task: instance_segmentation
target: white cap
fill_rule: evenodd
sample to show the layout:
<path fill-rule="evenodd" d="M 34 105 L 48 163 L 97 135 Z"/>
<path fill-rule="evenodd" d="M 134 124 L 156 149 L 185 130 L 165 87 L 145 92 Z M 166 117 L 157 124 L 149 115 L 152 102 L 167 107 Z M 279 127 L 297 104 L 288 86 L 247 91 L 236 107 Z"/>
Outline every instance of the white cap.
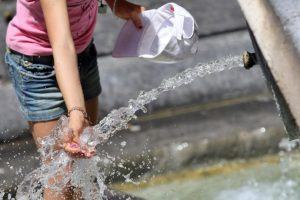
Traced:
<path fill-rule="evenodd" d="M 112 54 L 113 57 L 137 57 L 144 58 L 150 61 L 164 63 L 172 63 L 177 62 L 196 54 L 197 50 L 197 42 L 199 39 L 198 32 L 198 28 L 194 19 L 190 13 L 180 6 L 174 3 L 168 3 L 157 9 L 148 10 L 141 13 L 140 15 L 143 25 L 142 29 L 137 29 L 131 20 L 127 21 L 122 28 L 119 34 L 114 48 Z"/>

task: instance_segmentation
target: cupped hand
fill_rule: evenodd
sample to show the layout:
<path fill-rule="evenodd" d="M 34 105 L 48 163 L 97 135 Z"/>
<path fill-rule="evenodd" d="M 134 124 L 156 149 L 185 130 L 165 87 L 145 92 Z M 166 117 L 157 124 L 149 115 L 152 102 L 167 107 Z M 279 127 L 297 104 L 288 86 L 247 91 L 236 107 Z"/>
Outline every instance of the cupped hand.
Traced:
<path fill-rule="evenodd" d="M 114 12 L 115 12 L 114 14 L 119 17 L 126 20 L 132 20 L 136 27 L 138 28 L 142 28 L 143 26 L 142 22 L 139 16 L 139 13 L 143 12 L 145 9 L 143 6 L 134 4 L 126 1 L 120 1 L 120 0 L 116 2 L 116 6 Z"/>
<path fill-rule="evenodd" d="M 81 112 L 74 111 L 70 113 L 68 127 L 68 133 L 66 133 L 66 136 L 64 140 L 63 147 L 65 151 L 69 154 L 74 157 L 85 158 L 89 158 L 93 156 L 96 153 L 95 150 L 90 148 L 84 144 L 80 144 L 80 135 L 83 131 L 89 124 L 88 120 L 85 119 Z"/>

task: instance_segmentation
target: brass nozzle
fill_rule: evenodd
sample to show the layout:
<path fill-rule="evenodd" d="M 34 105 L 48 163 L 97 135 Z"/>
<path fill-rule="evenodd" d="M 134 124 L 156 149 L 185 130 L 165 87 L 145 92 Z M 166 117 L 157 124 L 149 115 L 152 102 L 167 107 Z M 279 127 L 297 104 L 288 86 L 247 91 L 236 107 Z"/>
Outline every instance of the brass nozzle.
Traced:
<path fill-rule="evenodd" d="M 247 51 L 246 50 L 243 54 L 243 61 L 245 69 L 249 69 L 253 67 L 253 66 L 257 64 L 257 59 L 255 53 L 251 53 Z"/>

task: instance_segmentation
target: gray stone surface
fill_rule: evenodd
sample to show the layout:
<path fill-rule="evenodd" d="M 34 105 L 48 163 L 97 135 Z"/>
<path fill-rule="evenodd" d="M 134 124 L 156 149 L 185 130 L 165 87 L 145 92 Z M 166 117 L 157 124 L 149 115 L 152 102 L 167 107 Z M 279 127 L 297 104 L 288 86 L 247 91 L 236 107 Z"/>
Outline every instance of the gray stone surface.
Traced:
<path fill-rule="evenodd" d="M 150 156 L 158 158 L 153 163 L 153 170 L 162 171 L 176 170 L 196 164 L 203 163 L 217 159 L 258 156 L 257 155 L 274 152 L 278 151 L 278 142 L 285 136 L 281 120 L 278 115 L 273 101 L 263 100 L 251 101 L 217 108 L 205 109 L 199 112 L 194 112 L 170 116 L 142 122 L 135 122 L 141 126 L 141 131 L 137 132 L 125 132 L 116 136 L 112 139 L 112 143 L 104 146 L 105 149 L 116 157 L 121 159 L 125 157 L 132 158 L 126 162 L 132 162 L 136 156 L 136 152 L 142 152 L 141 155 L 147 156 L 147 150 L 151 150 Z M 120 151 L 122 141 L 127 141 L 124 151 Z M 173 112 L 176 113 L 176 108 Z"/>
<path fill-rule="evenodd" d="M 285 125 L 285 128 L 291 140 L 300 138 L 300 133 L 299 128 L 300 126 L 298 118 L 300 117 L 297 114 L 300 110 L 296 111 L 292 104 L 296 104 L 297 108 L 299 104 L 299 95 L 296 94 L 299 88 L 295 88 L 294 85 L 299 85 L 296 82 L 300 75 L 298 70 L 298 74 L 294 77 L 296 80 L 289 81 L 290 85 L 289 87 L 293 87 L 293 90 L 291 94 L 297 100 L 293 103 L 290 99 L 290 97 L 286 97 L 287 93 L 283 97 L 283 90 L 287 89 L 281 84 L 279 80 L 271 79 L 269 82 L 274 89 L 271 91 L 273 92 L 283 121 Z M 300 2 L 296 0 L 288 0 L 283 3 L 277 0 L 272 0 L 271 3 L 277 16 L 279 17 L 280 23 L 287 36 L 286 40 L 290 40 L 292 44 L 292 48 L 296 49 L 296 51 L 292 57 L 298 56 L 299 61 L 300 49 L 300 39 L 299 35 L 300 21 Z M 291 73 L 295 75 L 300 66 L 300 61 L 297 66 L 295 63 Z M 286 74 L 290 73 L 286 66 L 292 64 L 282 64 L 282 68 L 284 65 L 284 73 Z M 277 78 L 276 76 L 276 72 L 273 71 L 273 77 Z M 272 63 L 269 63 L 269 64 L 272 69 Z M 287 61 L 289 58 L 284 56 Z M 266 69 L 266 73 L 269 73 Z M 270 72 L 273 70 L 269 70 L 270 75 Z M 281 51 L 286 51 L 282 49 Z M 290 79 L 289 77 L 285 79 Z"/>
<path fill-rule="evenodd" d="M 277 0 L 270 0 L 270 2 L 274 8 L 274 10 L 276 14 L 279 18 L 284 30 L 286 31 L 286 33 L 293 42 L 299 54 L 300 54 L 300 36 L 299 32 L 300 28 L 300 11 L 299 13 L 300 7 L 300 2 L 296 0 L 287 0 L 283 1 Z"/>

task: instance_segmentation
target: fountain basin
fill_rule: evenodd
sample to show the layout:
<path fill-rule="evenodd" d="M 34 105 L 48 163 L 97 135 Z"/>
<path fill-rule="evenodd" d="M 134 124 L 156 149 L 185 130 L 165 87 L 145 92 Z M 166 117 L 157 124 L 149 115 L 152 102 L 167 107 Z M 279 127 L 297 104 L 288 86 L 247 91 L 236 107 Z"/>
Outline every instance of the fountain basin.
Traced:
<path fill-rule="evenodd" d="M 240 159 L 229 162 L 225 160 L 212 164 L 174 172 L 164 175 L 153 177 L 146 182 L 142 182 L 139 184 L 130 184 L 114 185 L 114 188 L 148 199 L 154 200 L 167 199 L 173 199 L 182 200 L 186 199 L 193 200 L 222 200 L 226 199 L 237 200 L 296 200 L 300 198 L 300 194 L 298 190 L 300 182 L 298 169 L 300 154 L 296 151 L 285 153 L 269 155 L 253 159 Z"/>

